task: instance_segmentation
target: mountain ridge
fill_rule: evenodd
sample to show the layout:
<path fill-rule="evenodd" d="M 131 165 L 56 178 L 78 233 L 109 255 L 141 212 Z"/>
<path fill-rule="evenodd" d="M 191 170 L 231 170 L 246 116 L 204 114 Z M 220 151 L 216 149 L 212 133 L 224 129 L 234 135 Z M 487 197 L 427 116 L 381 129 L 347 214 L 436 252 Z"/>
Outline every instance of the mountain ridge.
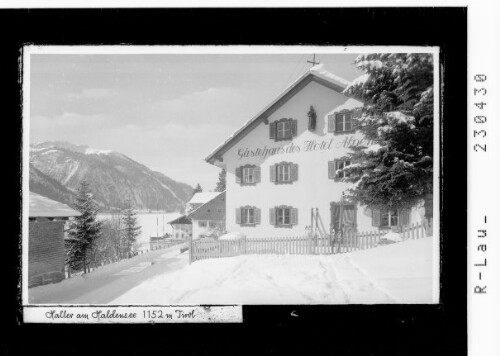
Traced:
<path fill-rule="evenodd" d="M 176 181 L 160 172 L 155 171 L 123 154 L 118 152 L 107 150 L 97 150 L 85 145 L 76 145 L 63 141 L 47 141 L 30 145 L 30 190 L 66 204 L 72 203 L 80 182 L 84 180 L 89 182 L 94 193 L 94 197 L 101 207 L 108 209 L 121 208 L 130 197 L 136 209 L 161 209 L 169 212 L 182 211 L 193 192 L 193 188 L 187 184 Z"/>

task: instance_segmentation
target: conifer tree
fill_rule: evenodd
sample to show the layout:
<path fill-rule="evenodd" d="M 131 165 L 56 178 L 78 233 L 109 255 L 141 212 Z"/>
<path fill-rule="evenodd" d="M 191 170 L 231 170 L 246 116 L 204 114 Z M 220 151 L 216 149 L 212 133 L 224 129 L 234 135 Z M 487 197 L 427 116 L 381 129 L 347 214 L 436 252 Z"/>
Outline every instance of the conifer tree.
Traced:
<path fill-rule="evenodd" d="M 96 241 L 101 237 L 102 222 L 97 219 L 98 207 L 92 196 L 89 184 L 85 181 L 82 181 L 78 189 L 75 207 L 80 213 L 70 224 L 68 237 L 65 241 L 66 249 L 66 261 L 69 267 L 74 270 L 81 270 L 85 273 L 90 272 L 90 264 L 93 255 L 93 251 Z"/>
<path fill-rule="evenodd" d="M 124 254 L 130 257 L 135 243 L 137 239 L 141 232 L 141 228 L 138 224 L 137 214 L 134 209 L 131 202 L 130 197 L 126 203 L 124 211 L 123 224 L 123 244 Z"/>
<path fill-rule="evenodd" d="M 364 103 L 359 120 L 358 127 L 365 137 L 375 143 L 370 147 L 357 147 L 350 155 L 350 160 L 356 163 L 343 169 L 346 176 L 344 180 L 355 184 L 350 190 L 350 198 L 367 206 L 379 208 L 408 208 L 424 203 L 426 218 L 432 218 L 433 157 L 433 56 L 429 54 L 395 53 L 397 54 L 371 54 L 358 56 L 354 63 L 366 73 L 346 89 L 345 93 L 359 99 Z"/>
<path fill-rule="evenodd" d="M 215 190 L 215 192 L 222 192 L 226 190 L 226 171 L 224 168 L 220 171 L 217 184 Z"/>

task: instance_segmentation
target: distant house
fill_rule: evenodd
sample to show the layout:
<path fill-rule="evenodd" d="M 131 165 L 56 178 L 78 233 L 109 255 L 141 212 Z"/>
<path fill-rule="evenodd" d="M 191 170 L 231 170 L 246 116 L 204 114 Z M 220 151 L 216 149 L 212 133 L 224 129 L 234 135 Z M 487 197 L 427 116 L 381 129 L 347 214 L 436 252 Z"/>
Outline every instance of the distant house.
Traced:
<path fill-rule="evenodd" d="M 192 222 L 192 233 L 193 239 L 208 237 L 220 236 L 225 231 L 226 201 L 226 192 L 217 192 L 214 197 L 205 203 L 199 206 L 188 215 Z M 197 194 L 203 194 L 202 192 Z"/>
<path fill-rule="evenodd" d="M 169 222 L 169 223 L 172 227 L 172 238 L 177 239 L 189 239 L 192 235 L 192 223 L 191 219 L 184 215 L 182 216 L 177 218 Z"/>
<path fill-rule="evenodd" d="M 81 215 L 80 213 L 66 205 L 37 194 L 30 192 L 29 199 L 29 215 L 28 270 L 29 286 L 58 282 L 65 278 L 65 250 L 64 243 L 66 224 L 70 218 Z"/>
<path fill-rule="evenodd" d="M 202 205 L 210 201 L 216 197 L 221 193 L 219 192 L 201 192 L 193 195 L 191 199 L 187 204 L 187 213 L 189 213 L 200 207 Z"/>

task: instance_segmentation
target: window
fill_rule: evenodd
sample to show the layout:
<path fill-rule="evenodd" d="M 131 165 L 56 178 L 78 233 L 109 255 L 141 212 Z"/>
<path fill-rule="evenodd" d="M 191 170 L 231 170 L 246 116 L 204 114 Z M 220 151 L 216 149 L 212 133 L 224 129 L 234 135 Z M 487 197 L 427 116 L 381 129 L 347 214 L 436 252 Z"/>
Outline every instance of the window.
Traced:
<path fill-rule="evenodd" d="M 383 227 L 387 227 L 398 226 L 399 224 L 399 215 L 397 210 L 389 210 L 387 211 L 382 211 L 381 214 L 381 221 L 380 226 Z"/>
<path fill-rule="evenodd" d="M 375 208 L 372 212 L 372 226 L 378 226 L 382 228 L 389 228 L 409 225 L 410 219 L 410 209 L 384 209 L 380 210 Z"/>
<path fill-rule="evenodd" d="M 290 223 L 290 208 L 278 208 L 277 211 L 277 225 L 289 225 Z"/>
<path fill-rule="evenodd" d="M 199 221 L 198 224 L 199 227 L 207 227 L 207 221 Z"/>
<path fill-rule="evenodd" d="M 350 111 L 343 111 L 345 112 L 336 113 L 332 115 L 328 116 L 328 131 L 331 132 L 341 133 L 344 132 L 350 132 L 354 131 L 355 127 L 355 122 L 353 117 L 353 113 Z"/>
<path fill-rule="evenodd" d="M 298 165 L 288 162 L 282 162 L 277 164 L 270 166 L 270 180 L 276 184 L 282 184 L 291 183 L 298 180 Z"/>
<path fill-rule="evenodd" d="M 297 135 L 297 120 L 284 118 L 277 121 L 273 122 L 269 124 L 270 128 L 270 138 L 276 141 L 281 140 L 287 140 L 291 139 Z"/>
<path fill-rule="evenodd" d="M 237 208 L 236 211 L 236 223 L 242 225 L 253 225 L 260 224 L 260 209 L 257 208 L 253 206 L 243 206 L 245 207 Z"/>
<path fill-rule="evenodd" d="M 298 209 L 287 206 L 280 206 L 276 207 L 270 209 L 270 224 L 277 226 L 291 226 L 297 224 L 298 214 Z"/>
<path fill-rule="evenodd" d="M 235 173 L 236 179 L 236 183 L 242 185 L 254 185 L 260 182 L 261 176 L 260 171 L 260 167 L 253 165 L 244 165 L 246 166 L 237 167 Z"/>
<path fill-rule="evenodd" d="M 244 168 L 243 169 L 243 182 L 247 184 L 251 184 L 254 183 L 254 177 L 255 179 L 254 172 L 254 168 L 246 167 Z"/>
<path fill-rule="evenodd" d="M 216 228 L 217 226 L 216 222 L 214 221 L 209 221 L 209 223 L 208 223 L 210 228 Z"/>
<path fill-rule="evenodd" d="M 351 161 L 347 160 L 335 160 L 333 161 L 329 161 L 328 164 L 328 175 L 329 179 L 337 179 L 344 178 L 349 176 L 349 174 L 345 172 L 339 171 L 350 165 L 351 165 Z"/>
<path fill-rule="evenodd" d="M 282 182 L 286 182 L 290 181 L 290 177 L 291 165 L 287 164 L 283 164 L 285 165 L 278 165 L 278 181 Z"/>
<path fill-rule="evenodd" d="M 277 125 L 277 139 L 284 139 L 291 138 L 291 123 L 288 121 L 284 121 L 286 122 L 278 122 Z"/>

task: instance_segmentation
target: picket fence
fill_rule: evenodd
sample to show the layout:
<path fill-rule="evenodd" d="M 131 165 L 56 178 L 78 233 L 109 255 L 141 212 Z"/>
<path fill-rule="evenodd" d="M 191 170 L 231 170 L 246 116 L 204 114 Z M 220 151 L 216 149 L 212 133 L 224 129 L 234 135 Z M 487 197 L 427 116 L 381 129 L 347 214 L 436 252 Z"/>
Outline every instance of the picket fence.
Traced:
<path fill-rule="evenodd" d="M 190 241 L 189 245 L 190 255 L 190 262 L 207 259 L 229 257 L 254 254 L 261 255 L 284 255 L 288 254 L 293 255 L 311 255 L 344 253 L 374 248 L 391 242 L 384 239 L 386 232 L 380 231 L 373 231 L 369 232 L 360 232 L 351 234 L 342 238 L 336 238 L 334 235 L 322 237 L 312 235 L 296 237 L 268 238 L 250 238 L 234 240 L 220 240 L 207 238 Z M 413 239 L 417 239 L 432 235 L 431 228 L 422 224 L 414 224 L 402 229 L 401 236 L 403 240 Z"/>

